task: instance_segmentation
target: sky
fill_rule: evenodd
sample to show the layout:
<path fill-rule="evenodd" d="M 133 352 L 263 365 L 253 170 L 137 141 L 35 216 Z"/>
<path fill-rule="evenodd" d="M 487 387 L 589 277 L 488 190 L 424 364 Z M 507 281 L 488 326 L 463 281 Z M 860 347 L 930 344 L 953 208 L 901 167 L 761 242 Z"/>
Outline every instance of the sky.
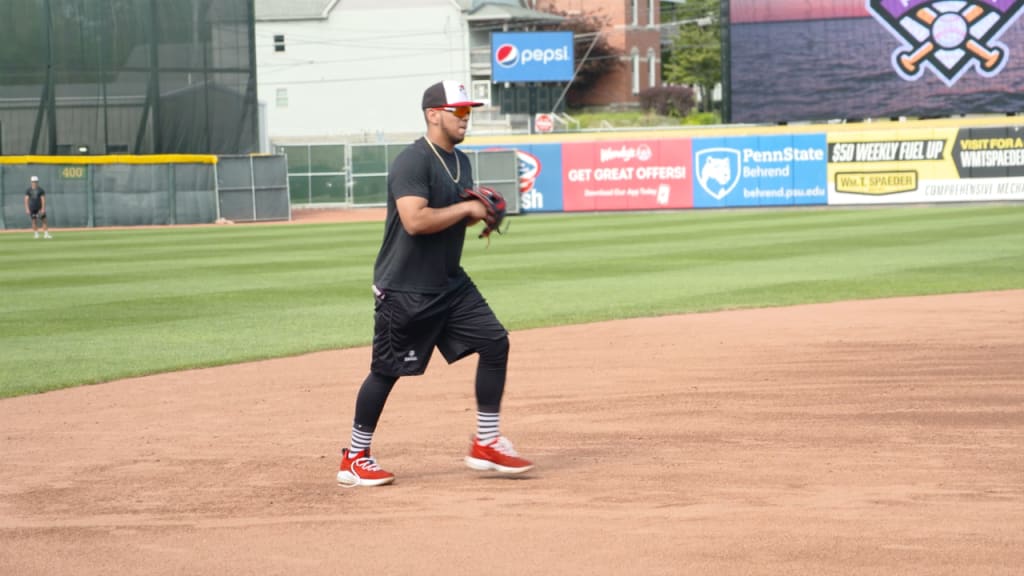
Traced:
<path fill-rule="evenodd" d="M 838 18 L 868 17 L 865 0 L 730 0 L 730 19 L 732 23 L 781 21 L 792 20 L 812 20 Z"/>

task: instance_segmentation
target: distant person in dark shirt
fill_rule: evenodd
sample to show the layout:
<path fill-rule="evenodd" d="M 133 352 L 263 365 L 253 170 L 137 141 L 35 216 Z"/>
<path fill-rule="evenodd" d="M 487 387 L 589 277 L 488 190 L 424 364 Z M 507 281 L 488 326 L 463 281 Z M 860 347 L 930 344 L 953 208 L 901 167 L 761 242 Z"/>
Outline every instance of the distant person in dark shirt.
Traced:
<path fill-rule="evenodd" d="M 26 212 L 30 217 L 35 238 L 39 239 L 39 234 L 40 224 L 45 238 L 48 239 L 52 238 L 48 231 L 46 211 L 46 200 L 45 191 L 39 184 L 39 178 L 36 176 L 31 176 L 30 181 L 30 186 L 26 191 L 24 203 Z"/>

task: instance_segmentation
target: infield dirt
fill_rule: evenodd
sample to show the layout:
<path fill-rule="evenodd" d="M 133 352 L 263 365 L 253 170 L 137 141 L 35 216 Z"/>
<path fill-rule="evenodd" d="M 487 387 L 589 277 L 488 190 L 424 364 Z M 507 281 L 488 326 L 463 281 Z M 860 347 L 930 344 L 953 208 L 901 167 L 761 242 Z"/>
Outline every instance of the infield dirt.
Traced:
<path fill-rule="evenodd" d="M 1020 574 L 1024 551 L 1024 291 L 1013 291 L 852 302 L 654 318 L 515 332 L 501 428 L 538 467 L 527 476 L 513 479 L 473 472 L 461 463 L 474 425 L 473 358 L 447 367 L 438 356 L 425 376 L 400 380 L 387 406 L 373 445 L 376 457 L 398 477 L 392 487 L 344 489 L 334 483 L 339 448 L 347 442 L 356 391 L 368 368 L 369 350 L 364 348 L 139 378 L 0 401 L 0 575 L 326 574 L 852 574 Z"/>

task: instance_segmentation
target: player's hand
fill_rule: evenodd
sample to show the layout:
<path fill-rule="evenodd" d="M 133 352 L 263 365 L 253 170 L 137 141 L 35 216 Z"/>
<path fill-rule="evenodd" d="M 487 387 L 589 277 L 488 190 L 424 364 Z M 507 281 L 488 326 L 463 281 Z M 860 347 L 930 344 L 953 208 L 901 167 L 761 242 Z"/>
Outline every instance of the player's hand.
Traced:
<path fill-rule="evenodd" d="M 481 202 L 462 202 L 462 205 L 466 207 L 468 211 L 467 217 L 469 221 L 469 226 L 474 225 L 488 216 L 488 211 L 486 206 Z"/>
<path fill-rule="evenodd" d="M 492 232 L 497 231 L 501 233 L 500 226 L 506 214 L 507 206 L 505 199 L 497 190 L 486 186 L 477 187 L 464 189 L 460 197 L 467 201 L 477 201 L 485 207 L 485 214 L 483 220 L 486 224 L 485 229 L 480 233 L 479 238 L 489 237 Z"/>

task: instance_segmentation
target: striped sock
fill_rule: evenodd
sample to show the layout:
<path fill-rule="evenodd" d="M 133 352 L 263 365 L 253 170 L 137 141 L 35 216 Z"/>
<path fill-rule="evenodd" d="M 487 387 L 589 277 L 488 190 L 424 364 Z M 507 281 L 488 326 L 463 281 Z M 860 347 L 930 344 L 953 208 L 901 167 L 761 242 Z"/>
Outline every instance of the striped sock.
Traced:
<path fill-rule="evenodd" d="M 372 440 L 373 434 L 373 430 L 363 430 L 356 426 L 353 426 L 349 450 L 349 454 L 354 454 L 364 450 L 368 450 Z"/>
<path fill-rule="evenodd" d="M 476 437 L 479 442 L 483 444 L 491 441 L 499 436 L 499 413 L 491 413 L 477 411 L 477 428 Z"/>

